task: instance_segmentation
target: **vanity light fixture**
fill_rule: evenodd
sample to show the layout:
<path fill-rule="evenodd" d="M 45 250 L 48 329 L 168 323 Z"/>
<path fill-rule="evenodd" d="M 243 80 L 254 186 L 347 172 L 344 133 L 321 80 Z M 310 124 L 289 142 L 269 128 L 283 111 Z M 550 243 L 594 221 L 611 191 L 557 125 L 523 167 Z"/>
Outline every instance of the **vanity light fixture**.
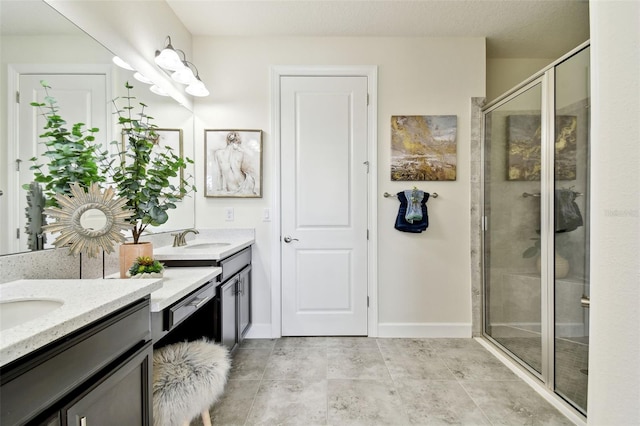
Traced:
<path fill-rule="evenodd" d="M 166 36 L 166 46 L 161 50 L 156 50 L 155 57 L 156 64 L 169 74 L 173 80 L 179 83 L 187 85 L 185 92 L 193 96 L 201 97 L 208 96 L 209 92 L 205 85 L 200 78 L 197 68 L 193 63 L 187 61 L 184 51 L 176 49 L 172 46 L 170 36 Z M 179 57 L 182 53 L 182 59 Z"/>

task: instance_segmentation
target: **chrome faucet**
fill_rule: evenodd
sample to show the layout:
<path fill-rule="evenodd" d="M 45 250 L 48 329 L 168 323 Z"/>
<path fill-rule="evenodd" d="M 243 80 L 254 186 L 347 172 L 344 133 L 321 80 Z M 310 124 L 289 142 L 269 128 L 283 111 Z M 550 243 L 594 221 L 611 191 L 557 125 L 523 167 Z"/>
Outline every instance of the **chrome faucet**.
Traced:
<path fill-rule="evenodd" d="M 195 229 L 191 228 L 183 231 L 179 233 L 171 234 L 174 238 L 173 245 L 173 247 L 178 247 L 187 245 L 187 243 L 185 239 L 186 235 L 189 233 L 199 234 L 199 231 Z"/>

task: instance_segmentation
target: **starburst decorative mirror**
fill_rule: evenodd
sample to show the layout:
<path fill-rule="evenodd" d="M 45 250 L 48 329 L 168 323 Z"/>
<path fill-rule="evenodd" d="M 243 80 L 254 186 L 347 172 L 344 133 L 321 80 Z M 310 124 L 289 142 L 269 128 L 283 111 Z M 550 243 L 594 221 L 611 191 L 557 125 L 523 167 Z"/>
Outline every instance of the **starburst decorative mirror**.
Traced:
<path fill-rule="evenodd" d="M 71 195 L 60 194 L 55 196 L 60 208 L 45 208 L 45 213 L 56 220 L 53 224 L 42 226 L 44 230 L 59 234 L 53 243 L 57 248 L 68 246 L 71 254 L 75 255 L 85 251 L 89 257 L 97 257 L 101 248 L 107 253 L 114 252 L 114 244 L 125 242 L 125 236 L 122 231 L 128 230 L 132 227 L 126 220 L 134 214 L 130 209 L 125 209 L 126 199 L 114 199 L 115 191 L 110 187 L 102 192 L 97 183 L 92 184 L 87 191 L 79 184 L 74 183 L 70 184 Z"/>

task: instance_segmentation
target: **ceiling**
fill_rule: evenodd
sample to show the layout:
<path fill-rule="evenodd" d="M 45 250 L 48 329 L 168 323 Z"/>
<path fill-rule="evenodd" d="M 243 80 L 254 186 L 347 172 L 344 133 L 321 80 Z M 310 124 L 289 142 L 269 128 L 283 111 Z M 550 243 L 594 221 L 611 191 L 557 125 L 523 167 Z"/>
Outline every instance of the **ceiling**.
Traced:
<path fill-rule="evenodd" d="M 589 38 L 588 0 L 321 0 L 165 0 L 193 36 L 324 36 L 444 37 L 487 37 L 487 57 L 492 58 L 558 58 Z M 42 2 L 33 0 L 0 0 L 0 24 L 3 34 L 24 34 L 38 33 L 43 28 L 57 25 L 60 33 L 68 32 L 64 19 Z M 160 0 L 133 0 L 138 1 L 164 1 Z"/>
<path fill-rule="evenodd" d="M 193 36 L 364 36 L 487 37 L 487 57 L 492 58 L 558 58 L 589 38 L 588 0 L 345 0 L 165 0 Z"/>

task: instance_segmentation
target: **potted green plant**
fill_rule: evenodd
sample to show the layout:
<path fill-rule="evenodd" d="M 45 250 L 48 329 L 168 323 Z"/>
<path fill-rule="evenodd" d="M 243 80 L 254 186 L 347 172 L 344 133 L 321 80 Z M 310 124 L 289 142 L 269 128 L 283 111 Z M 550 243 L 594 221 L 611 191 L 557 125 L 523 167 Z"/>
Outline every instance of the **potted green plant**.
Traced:
<path fill-rule="evenodd" d="M 146 113 L 148 107 L 144 103 L 135 101 L 135 97 L 130 94 L 133 86 L 126 82 L 127 96 L 114 99 L 113 104 L 122 130 L 123 142 L 113 141 L 116 151 L 109 160 L 104 162 L 102 170 L 107 177 L 107 183 L 113 185 L 118 195 L 128 200 L 126 206 L 135 213 L 129 220 L 132 233 L 132 242 L 120 246 L 120 269 L 122 278 L 126 277 L 126 272 L 136 258 L 143 256 L 152 256 L 153 249 L 150 243 L 141 242 L 140 237 L 148 226 L 160 226 L 168 221 L 168 210 L 177 208 L 175 202 L 196 189 L 192 182 L 193 178 L 189 176 L 183 178 L 180 174 L 180 170 L 193 162 L 190 158 L 179 156 L 169 147 L 161 147 L 157 145 L 158 135 L 155 130 L 157 126 L 152 123 L 153 118 Z"/>
<path fill-rule="evenodd" d="M 42 143 L 46 146 L 46 150 L 41 156 L 45 158 L 34 157 L 30 159 L 33 163 L 30 168 L 34 173 L 34 181 L 43 185 L 43 191 L 45 198 L 45 207 L 57 207 L 56 194 L 71 195 L 70 184 L 77 183 L 86 189 L 94 183 L 101 183 L 105 181 L 105 177 L 100 173 L 99 165 L 107 154 L 101 145 L 95 142 L 94 134 L 98 132 L 99 128 L 86 128 L 84 123 L 74 123 L 69 130 L 66 122 L 60 114 L 56 99 L 48 94 L 50 87 L 45 80 L 39 82 L 45 90 L 44 102 L 31 102 L 32 106 L 39 109 L 46 122 L 43 133 L 39 137 L 45 139 Z M 29 190 L 31 184 L 25 184 L 22 188 Z M 46 168 L 42 163 L 42 159 L 47 159 Z"/>

